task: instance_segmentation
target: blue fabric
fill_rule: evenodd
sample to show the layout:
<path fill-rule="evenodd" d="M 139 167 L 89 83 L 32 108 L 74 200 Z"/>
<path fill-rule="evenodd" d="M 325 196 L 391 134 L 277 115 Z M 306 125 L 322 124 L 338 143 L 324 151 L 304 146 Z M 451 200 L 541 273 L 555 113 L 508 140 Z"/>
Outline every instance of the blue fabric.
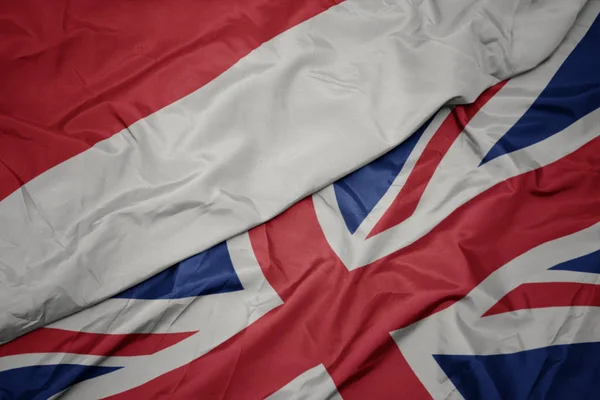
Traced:
<path fill-rule="evenodd" d="M 510 400 L 541 399 L 548 400 L 595 399 L 600 397 L 600 343 L 581 343 L 583 344 L 560 345 L 509 354 L 478 356 L 452 355 L 434 355 L 435 359 L 466 400 Z"/>
<path fill-rule="evenodd" d="M 106 374 L 122 368 L 120 367 L 109 367 L 91 366 L 71 364 L 63 364 L 61 365 L 48 365 L 25 367 L 8 370 L 0 372 L 0 399 L 13 400 L 21 399 L 26 400 L 40 400 L 48 398 L 79 382 Z"/>
<path fill-rule="evenodd" d="M 121 298 L 150 299 L 170 299 L 190 297 L 243 290 L 243 287 L 235 271 L 225 242 L 224 242 L 179 263 L 114 297 Z"/>
<path fill-rule="evenodd" d="M 571 260 L 567 261 L 550 268 L 552 270 L 562 270 L 582 272 L 600 274 L 600 250 Z"/>
<path fill-rule="evenodd" d="M 334 189 L 339 208 L 349 231 L 353 234 L 387 191 L 400 171 L 427 127 L 431 121 L 431 118 L 417 131 L 401 144 L 386 154 L 334 183 Z"/>
<path fill-rule="evenodd" d="M 495 144 L 482 160 L 481 165 L 501 156 L 524 148 L 544 140 L 568 127 L 575 122 L 600 107 L 600 51 L 597 46 L 600 41 L 600 20 L 597 19 L 593 24 L 585 36 L 564 62 L 555 75 L 530 108 L 510 130 Z"/>

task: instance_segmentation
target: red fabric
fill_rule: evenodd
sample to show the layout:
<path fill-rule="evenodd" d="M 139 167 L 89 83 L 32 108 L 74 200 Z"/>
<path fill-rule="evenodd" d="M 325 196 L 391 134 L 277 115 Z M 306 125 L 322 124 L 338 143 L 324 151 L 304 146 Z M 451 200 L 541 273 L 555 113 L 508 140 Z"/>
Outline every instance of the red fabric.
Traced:
<path fill-rule="evenodd" d="M 41 353 L 65 353 L 84 354 L 104 356 L 136 356 L 152 354 L 171 346 L 194 334 L 194 332 L 151 334 L 136 333 L 132 334 L 104 334 L 81 332 L 50 328 L 40 328 L 16 339 L 0 347 L 0 357 L 20 354 Z"/>
<path fill-rule="evenodd" d="M 483 315 L 486 316 L 520 310 L 537 308 L 558 307 L 591 306 L 596 307 L 600 306 L 600 286 L 592 284 L 585 284 L 573 282 L 555 282 L 545 283 L 529 283 L 518 287 L 506 295 Z"/>
<path fill-rule="evenodd" d="M 344 399 L 395 398 L 398 393 L 410 393 L 411 400 L 429 397 L 393 342 L 389 332 L 409 325 L 455 303 L 495 270 L 526 251 L 548 241 L 585 229 L 600 220 L 600 173 L 589 165 L 600 166 L 600 139 L 595 139 L 573 153 L 545 167 L 503 181 L 459 208 L 424 237 L 407 247 L 362 268 L 349 272 L 330 247 L 320 228 L 311 199 L 306 199 L 273 220 L 251 231 L 251 240 L 264 274 L 285 303 L 202 357 L 129 391 L 116 395 L 116 399 L 162 398 L 177 399 L 195 398 L 201 394 L 208 398 L 237 399 L 263 398 L 277 390 L 308 369 L 322 363 L 328 370 Z"/>

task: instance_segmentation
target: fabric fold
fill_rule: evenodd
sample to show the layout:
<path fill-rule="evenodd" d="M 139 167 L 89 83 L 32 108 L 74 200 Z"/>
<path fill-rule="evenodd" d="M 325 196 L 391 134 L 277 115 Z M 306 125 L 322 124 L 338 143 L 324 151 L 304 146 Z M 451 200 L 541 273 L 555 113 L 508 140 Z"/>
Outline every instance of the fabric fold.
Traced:
<path fill-rule="evenodd" d="M 295 202 L 382 155 L 409 137 L 443 105 L 468 103 L 493 84 L 535 67 L 552 53 L 569 30 L 586 1 L 476 0 L 424 0 L 349 0 L 328 9 L 267 41 L 204 86 L 33 178 L 0 202 L 0 344 L 24 333 L 111 297 L 176 263 L 275 216 Z"/>

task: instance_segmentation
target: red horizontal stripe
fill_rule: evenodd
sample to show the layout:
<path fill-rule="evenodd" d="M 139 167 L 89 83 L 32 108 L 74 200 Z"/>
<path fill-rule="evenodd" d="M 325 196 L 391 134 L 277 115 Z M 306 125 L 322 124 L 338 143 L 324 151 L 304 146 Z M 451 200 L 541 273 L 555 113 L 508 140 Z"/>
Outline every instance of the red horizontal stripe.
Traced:
<path fill-rule="evenodd" d="M 137 333 L 129 334 L 105 334 L 81 332 L 50 328 L 41 328 L 1 346 L 0 347 L 0 357 L 20 354 L 41 353 L 64 353 L 83 354 L 103 356 L 138 356 L 152 354 L 169 347 L 181 341 L 194 334 L 195 332 L 148 334 Z"/>
<path fill-rule="evenodd" d="M 323 363 L 345 399 L 398 398 L 422 399 L 429 396 L 391 339 L 390 333 L 456 303 L 493 272 L 514 258 L 543 243 L 587 228 L 600 221 L 600 139 L 596 139 L 575 152 L 543 168 L 516 176 L 496 185 L 459 208 L 424 237 L 407 247 L 369 265 L 349 272 L 332 250 L 323 234 L 310 199 L 304 200 L 274 219 L 250 232 L 252 243 L 263 273 L 285 303 L 204 356 L 129 391 L 116 395 L 114 399 L 167 398 L 172 400 L 193 398 L 246 399 L 264 398 L 308 369 Z"/>
<path fill-rule="evenodd" d="M 373 236 L 399 224 L 410 217 L 414 212 L 430 180 L 443 158 L 447 153 L 449 149 L 469 122 L 484 105 L 504 86 L 506 82 L 501 82 L 483 92 L 475 102 L 469 105 L 455 107 L 437 130 L 423 151 L 401 190 L 389 208 L 369 233 L 368 238 Z"/>
<path fill-rule="evenodd" d="M 600 286 L 592 284 L 588 284 L 568 282 L 546 283 L 532 283 L 521 285 L 506 295 L 483 315 L 486 316 L 527 309 L 554 307 L 585 306 L 600 306 Z"/>
<path fill-rule="evenodd" d="M 4 2 L 0 10 L 0 74 L 2 82 L 0 86 L 0 200 L 46 170 L 122 130 L 136 121 L 187 95 L 212 80 L 265 41 L 334 5 L 338 0 L 168 0 L 127 1 L 117 0 L 20 0 Z"/>

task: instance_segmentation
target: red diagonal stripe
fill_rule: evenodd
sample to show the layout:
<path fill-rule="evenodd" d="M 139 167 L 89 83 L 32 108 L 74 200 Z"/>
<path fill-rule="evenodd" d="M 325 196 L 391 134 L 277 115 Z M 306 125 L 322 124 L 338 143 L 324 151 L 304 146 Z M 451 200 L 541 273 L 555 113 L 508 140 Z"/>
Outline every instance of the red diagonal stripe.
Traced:
<path fill-rule="evenodd" d="M 338 0 L 171 0 L 167 1 L 77 0 L 20 0 L 4 2 L 0 15 L 0 77 L 0 200 L 34 177 L 120 131 L 127 126 L 192 92 L 212 80 L 265 41 L 334 5 Z"/>
<path fill-rule="evenodd" d="M 545 283 L 532 283 L 521 285 L 506 295 L 483 315 L 486 316 L 527 309 L 554 307 L 585 306 L 600 306 L 600 288 L 598 285 L 573 282 L 555 282 Z"/>
<path fill-rule="evenodd" d="M 225 399 L 249 399 L 264 398 L 311 367 L 323 362 L 345 400 L 372 398 L 394 398 L 398 396 L 414 399 L 428 397 L 391 339 L 390 332 L 408 325 L 458 301 L 490 274 L 512 259 L 541 244 L 586 228 L 600 221 L 600 139 L 596 139 L 568 156 L 541 169 L 520 175 L 498 184 L 458 209 L 427 235 L 410 246 L 365 267 L 349 272 L 329 246 L 321 230 L 310 199 L 303 201 L 273 220 L 253 230 L 251 239 L 265 276 L 285 303 L 204 356 L 136 388 L 116 396 L 123 399 L 154 398 L 185 399 L 201 397 Z"/>
<path fill-rule="evenodd" d="M 369 238 L 399 224 L 411 216 L 415 210 L 432 176 L 451 146 L 469 122 L 482 107 L 504 86 L 506 82 L 501 82 L 485 91 L 475 102 L 469 105 L 455 107 L 429 141 L 395 200 L 366 237 Z"/>
<path fill-rule="evenodd" d="M 138 356 L 152 354 L 169 347 L 181 341 L 194 334 L 195 332 L 148 334 L 137 333 L 127 334 L 104 334 L 81 332 L 50 328 L 41 328 L 1 346 L 0 347 L 0 357 L 13 355 L 35 353 L 64 353 L 83 354 L 103 356 Z"/>

